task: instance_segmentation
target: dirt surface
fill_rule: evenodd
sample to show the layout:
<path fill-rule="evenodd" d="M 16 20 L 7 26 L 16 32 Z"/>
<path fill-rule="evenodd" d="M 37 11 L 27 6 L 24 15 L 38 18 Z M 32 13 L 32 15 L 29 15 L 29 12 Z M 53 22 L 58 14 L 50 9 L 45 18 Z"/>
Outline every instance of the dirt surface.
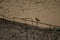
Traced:
<path fill-rule="evenodd" d="M 60 0 L 0 0 L 0 14 L 2 14 L 9 17 L 14 17 L 27 18 L 33 18 L 33 20 L 35 20 L 35 16 L 36 17 L 41 20 L 41 22 L 52 24 L 56 25 L 60 25 L 60 17 L 59 19 L 60 15 Z"/>
<path fill-rule="evenodd" d="M 21 23 L 16 22 L 7 20 L 0 19 L 0 40 L 60 40 L 60 31 L 53 31 L 46 29 L 39 28 L 35 26 Z"/>

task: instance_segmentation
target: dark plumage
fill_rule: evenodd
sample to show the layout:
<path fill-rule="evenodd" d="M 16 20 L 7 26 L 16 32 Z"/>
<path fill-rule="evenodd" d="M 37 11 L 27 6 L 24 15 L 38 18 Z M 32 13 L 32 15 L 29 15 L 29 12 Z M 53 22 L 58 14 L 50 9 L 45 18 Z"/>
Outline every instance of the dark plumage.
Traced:
<path fill-rule="evenodd" d="M 41 21 L 37 18 L 35 18 L 36 21 Z"/>

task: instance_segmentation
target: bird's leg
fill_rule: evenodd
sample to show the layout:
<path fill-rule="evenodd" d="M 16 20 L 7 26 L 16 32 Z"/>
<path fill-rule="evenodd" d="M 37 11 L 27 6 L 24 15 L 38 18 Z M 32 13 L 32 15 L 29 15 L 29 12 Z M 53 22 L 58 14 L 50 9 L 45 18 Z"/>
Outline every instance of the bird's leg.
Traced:
<path fill-rule="evenodd" d="M 38 20 L 36 23 L 36 26 L 38 26 Z"/>

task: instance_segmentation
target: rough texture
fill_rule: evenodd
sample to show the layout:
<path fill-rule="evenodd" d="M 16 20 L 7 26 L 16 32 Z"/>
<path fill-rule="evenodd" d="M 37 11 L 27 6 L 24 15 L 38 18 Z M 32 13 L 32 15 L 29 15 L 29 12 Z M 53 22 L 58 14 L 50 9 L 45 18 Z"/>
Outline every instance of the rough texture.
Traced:
<path fill-rule="evenodd" d="M 42 11 L 47 9 L 47 10 L 55 10 L 56 9 L 57 10 L 59 8 L 60 9 L 60 0 L 0 0 L 0 13 L 3 13 L 4 15 L 6 14 L 8 16 L 8 12 L 10 17 L 12 16 L 15 15 L 15 16 L 22 16 L 22 15 L 25 15 L 26 16 L 28 13 L 25 13 L 33 10 L 36 10 L 36 13 L 38 11 L 38 12 L 41 11 L 42 12 Z M 4 14 L 4 13 L 6 13 Z M 56 8 L 57 8 L 57 9 Z M 33 12 L 32 12 L 33 13 Z M 13 13 L 13 14 L 12 13 Z M 18 14 L 17 14 L 18 13 Z"/>
<path fill-rule="evenodd" d="M 4 19 L 5 20 L 1 19 L 0 20 L 0 40 L 60 40 L 60 31 L 53 31 L 46 29 L 39 28 L 35 26 L 21 23 L 18 23 L 13 21 L 9 21 Z"/>
<path fill-rule="evenodd" d="M 19 17 L 28 18 L 26 17 L 31 18 L 35 19 L 33 18 L 37 17 L 43 22 L 55 25 L 60 25 L 60 17 L 59 19 L 60 15 L 60 0 L 0 0 L 0 14 L 2 14 L 9 17 Z"/>

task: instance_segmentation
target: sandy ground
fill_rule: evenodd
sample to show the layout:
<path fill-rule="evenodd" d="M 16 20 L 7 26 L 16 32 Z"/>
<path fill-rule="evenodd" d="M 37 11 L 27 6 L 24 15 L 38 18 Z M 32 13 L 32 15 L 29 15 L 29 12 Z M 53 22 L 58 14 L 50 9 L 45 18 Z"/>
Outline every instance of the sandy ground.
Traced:
<path fill-rule="evenodd" d="M 35 20 L 35 16 L 36 17 L 42 21 L 40 22 L 42 22 L 55 25 L 59 25 L 60 27 L 60 0 L 2 0 L 4 1 L 0 1 L 0 14 L 2 14 L 11 18 L 13 17 L 26 18 L 33 18 L 31 19 Z M 15 21 L 19 21 L 21 20 L 17 20 Z"/>

